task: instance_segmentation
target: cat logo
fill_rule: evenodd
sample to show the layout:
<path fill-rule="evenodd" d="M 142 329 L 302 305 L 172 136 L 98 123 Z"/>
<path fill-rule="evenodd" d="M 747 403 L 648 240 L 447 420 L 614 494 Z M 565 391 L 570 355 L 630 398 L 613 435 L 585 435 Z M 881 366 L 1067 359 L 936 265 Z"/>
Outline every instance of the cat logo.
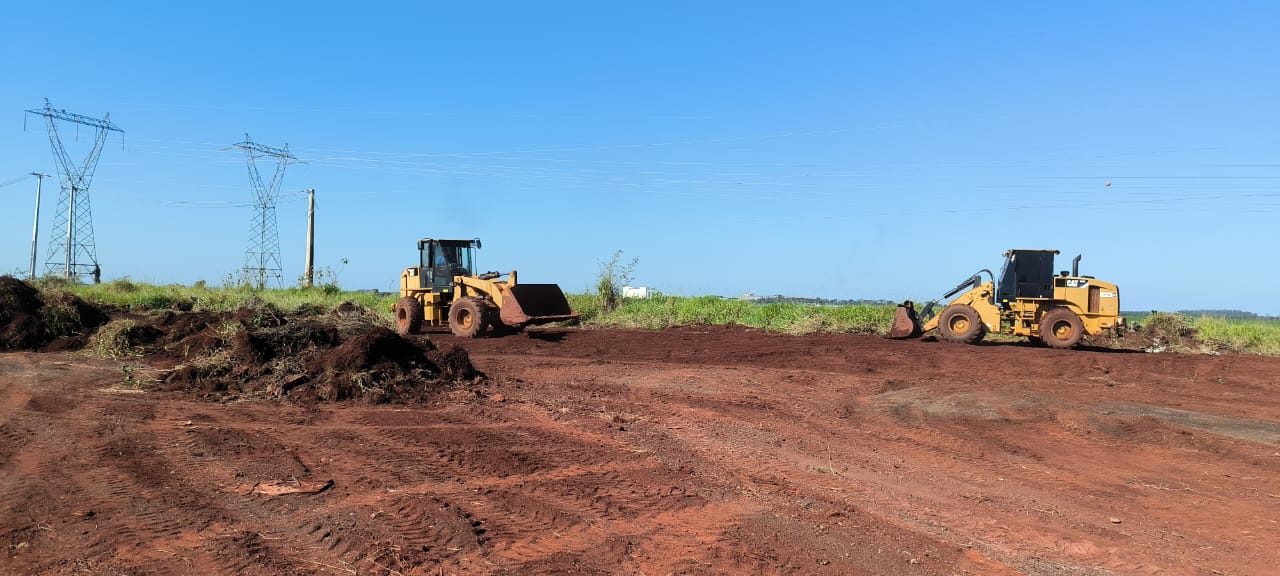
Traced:
<path fill-rule="evenodd" d="M 1088 280 L 1080 279 L 1067 279 L 1066 282 L 1066 287 L 1071 288 L 1080 288 L 1088 286 Z"/>

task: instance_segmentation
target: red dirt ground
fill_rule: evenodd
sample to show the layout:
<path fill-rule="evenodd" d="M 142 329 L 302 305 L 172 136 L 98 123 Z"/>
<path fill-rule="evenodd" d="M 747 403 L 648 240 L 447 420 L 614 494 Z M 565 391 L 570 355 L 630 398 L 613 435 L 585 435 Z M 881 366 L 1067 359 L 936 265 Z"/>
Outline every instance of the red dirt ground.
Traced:
<path fill-rule="evenodd" d="M 789 574 L 939 575 L 1278 574 L 1280 547 L 1280 358 L 1068 351 L 1013 345 L 964 346 L 847 335 L 779 336 L 738 328 L 700 327 L 664 331 L 556 330 L 463 342 L 432 334 L 439 347 L 461 344 L 488 381 L 450 388 L 410 404 L 320 403 L 202 398 L 193 392 L 127 392 L 126 379 L 140 377 L 147 367 L 68 353 L 3 353 L 0 362 L 0 572 L 10 574 Z"/>

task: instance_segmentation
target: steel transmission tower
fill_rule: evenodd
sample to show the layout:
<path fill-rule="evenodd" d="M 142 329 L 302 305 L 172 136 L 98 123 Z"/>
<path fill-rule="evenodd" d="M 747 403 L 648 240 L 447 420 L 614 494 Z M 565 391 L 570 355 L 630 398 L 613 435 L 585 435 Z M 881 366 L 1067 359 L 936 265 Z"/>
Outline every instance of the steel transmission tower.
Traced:
<path fill-rule="evenodd" d="M 44 108 L 25 111 L 45 118 L 61 186 L 57 212 L 54 219 L 54 228 L 45 265 L 46 274 L 57 274 L 66 276 L 91 275 L 97 280 L 100 274 L 96 253 L 89 189 L 104 144 L 109 132 L 124 132 L 109 121 L 109 113 L 100 119 L 53 109 L 47 97 Z M 95 139 L 91 149 L 79 166 L 74 163 L 63 146 L 58 131 L 59 120 L 95 128 Z"/>
<path fill-rule="evenodd" d="M 244 281 L 258 288 L 264 288 L 269 278 L 275 279 L 277 285 L 283 285 L 282 271 L 276 214 L 276 203 L 286 165 L 298 160 L 289 153 L 287 144 L 282 148 L 275 148 L 253 143 L 246 132 L 245 141 L 232 146 L 244 150 L 251 184 L 254 189 L 255 209 L 251 219 L 250 234 L 245 255 Z M 256 165 L 256 158 L 269 157 L 276 161 L 275 172 L 269 184 L 264 185 Z"/>

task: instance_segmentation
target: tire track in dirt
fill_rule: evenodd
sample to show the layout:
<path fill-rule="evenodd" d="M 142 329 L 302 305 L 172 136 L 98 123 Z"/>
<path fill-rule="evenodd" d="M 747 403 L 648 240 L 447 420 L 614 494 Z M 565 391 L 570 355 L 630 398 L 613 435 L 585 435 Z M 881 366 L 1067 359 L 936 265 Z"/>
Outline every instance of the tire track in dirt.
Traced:
<path fill-rule="evenodd" d="M 1081 493 L 1109 491 L 1112 499 L 1131 500 L 1148 496 L 1133 486 L 1133 480 L 1124 455 L 1115 461 L 1094 462 L 1100 473 L 1081 476 L 1078 463 L 1068 455 L 1114 450 L 1116 446 L 1096 430 L 1066 432 L 1061 413 L 1022 393 L 950 396 L 913 388 L 879 397 L 886 416 L 905 428 L 901 435 L 884 439 L 906 461 L 929 461 L 928 475 L 915 479 L 913 496 L 925 496 L 924 501 L 900 508 L 907 510 L 931 510 L 930 518 L 919 518 L 923 526 L 926 520 L 948 526 L 950 531 L 964 524 L 965 514 L 947 513 L 946 501 L 959 497 L 978 498 L 1000 522 L 989 529 L 976 528 L 977 539 L 992 542 L 1004 540 L 1023 546 L 1002 547 L 999 553 L 1007 557 L 1049 551 L 1122 573 L 1155 573 L 1163 570 L 1147 558 L 1149 553 L 1116 552 L 1092 543 L 1117 530 L 1105 519 L 1116 511 L 1099 510 L 1088 501 L 1060 502 L 1047 506 L 1038 502 L 1055 502 L 1055 493 Z M 1020 543 L 1001 534 L 1003 530 L 1032 535 L 1046 531 L 1044 527 L 1052 525 L 1055 539 L 1044 542 L 1025 535 Z M 1007 495 L 988 495 L 991 480 L 999 481 Z M 1086 567 L 1058 560 L 1056 565 L 1062 569 L 1082 570 Z M 904 401 L 914 409 L 909 413 L 896 409 Z M 947 485 L 934 485 L 932 477 L 947 478 Z M 1163 466 L 1147 472 L 1154 474 L 1170 471 Z M 924 449 L 928 454 L 912 456 L 911 452 Z M 1069 413 L 1090 409 L 1072 407 Z"/>
<path fill-rule="evenodd" d="M 451 555 L 474 553 L 483 543 L 473 530 L 472 520 L 449 501 L 437 495 L 410 493 L 391 495 L 377 504 L 378 514 L 384 517 L 390 535 L 401 535 L 408 548 L 420 550 L 425 553 L 427 561 L 442 562 Z"/>
<path fill-rule="evenodd" d="M 651 516 L 687 506 L 690 501 L 678 497 L 679 487 L 664 492 L 652 490 L 628 478 L 636 473 L 647 479 L 661 473 L 661 466 L 638 455 L 621 464 L 617 457 L 618 446 L 607 438 L 583 434 L 548 420 L 517 426 L 469 425 L 453 414 L 446 425 L 372 427 L 359 440 L 361 459 L 398 449 L 404 452 L 399 456 L 417 462 L 431 482 L 401 489 L 433 495 L 470 520 L 478 545 L 489 547 L 487 557 L 493 562 L 524 565 L 567 554 L 574 555 L 599 544 L 599 535 L 589 527 L 616 518 L 636 521 L 644 512 Z M 385 501 L 376 504 L 385 510 Z"/>
<path fill-rule="evenodd" d="M 299 563 L 253 534 L 233 530 L 226 534 L 207 534 L 209 528 L 225 522 L 240 523 L 246 520 L 221 505 L 221 492 L 204 481 L 197 467 L 194 474 L 182 473 L 193 469 L 191 459 L 175 458 L 164 447 L 171 439 L 181 455 L 191 443 L 181 441 L 175 428 L 170 440 L 149 430 L 155 420 L 154 404 L 149 398 L 108 396 L 99 402 L 85 401 L 86 410 L 66 410 L 47 426 L 52 429 L 74 428 L 75 423 L 97 418 L 92 438 L 81 438 L 70 450 L 54 449 L 36 454 L 28 477 L 50 487 L 47 496 L 74 502 L 87 536 L 67 543 L 77 547 L 77 563 L 109 570 L 136 573 L 155 573 L 145 568 L 160 559 L 179 556 L 188 568 L 201 566 L 216 573 L 279 573 L 270 566 Z M 68 468 L 80 471 L 72 477 L 66 473 Z"/>
<path fill-rule="evenodd" d="M 22 450 L 35 436 L 33 431 L 20 422 L 10 419 L 0 424 L 0 466 L 4 466 L 13 456 Z"/>
<path fill-rule="evenodd" d="M 222 505 L 219 492 L 211 486 L 181 458 L 171 458 L 172 452 L 163 448 L 165 436 L 151 431 L 155 418 L 154 404 L 143 398 L 128 403 L 110 402 L 103 411 L 109 419 L 99 428 L 104 431 L 93 462 L 99 464 L 80 474 L 76 489 L 93 507 L 98 532 L 111 532 L 116 548 L 100 551 L 98 561 L 124 571 L 139 570 L 163 557 L 181 554 L 184 561 L 230 573 L 244 573 L 250 566 L 239 553 L 225 555 L 226 547 L 208 548 L 209 542 L 218 542 L 218 536 L 208 539 L 207 530 L 218 522 L 235 516 Z M 256 547 L 250 557 L 260 557 L 265 553 Z M 129 426 L 130 421 L 144 425 Z"/>
<path fill-rule="evenodd" d="M 174 468 L 193 470 L 191 490 L 212 497 L 215 505 L 201 504 L 204 509 L 213 511 L 198 532 L 194 553 L 198 565 L 204 565 L 219 573 L 329 572 L 351 569 L 352 540 L 346 536 L 353 522 L 319 505 L 327 498 L 326 494 L 273 497 L 249 494 L 259 484 L 283 480 L 315 478 L 305 454 L 290 437 L 296 432 L 287 422 L 309 419 L 295 408 L 248 403 L 216 408 L 202 404 L 168 403 L 169 410 L 155 421 L 154 431 L 167 435 L 167 460 Z"/>
<path fill-rule="evenodd" d="M 1275 359 L 1125 355 L 1001 346 L 964 347 L 841 336 L 784 337 L 713 328 L 653 333 L 566 331 L 558 340 L 518 337 L 464 343 L 490 383 L 401 406 L 328 405 L 302 407 L 273 402 L 214 403 L 179 394 L 122 394 L 97 391 L 121 381 L 120 366 L 64 355 L 0 355 L 0 442 L 16 440 L 0 467 L 0 563 L 21 573 L 442 573 L 946 574 L 1268 574 L 1280 559 L 1280 530 L 1273 514 L 1280 502 L 1280 455 L 1265 434 L 1280 418 Z M 320 494 L 249 495 L 251 486 L 293 480 L 336 482 Z"/>
<path fill-rule="evenodd" d="M 57 509 L 60 502 L 71 502 L 79 507 L 87 503 L 83 495 L 69 479 L 68 469 L 77 470 L 84 465 L 78 451 L 85 449 L 60 434 L 44 434 L 50 430 L 59 431 L 73 427 L 76 417 L 73 412 L 76 403 L 69 398 L 53 398 L 38 390 L 29 388 L 26 393 L 6 394 L 3 402 L 7 423 L 30 434 L 3 462 L 3 472 L 0 476 L 0 514 L 15 521 L 0 523 L 0 542 L 10 551 L 83 543 L 83 539 L 70 535 L 69 526 L 75 515 L 87 509 L 80 508 L 74 512 Z M 34 569 L 43 570 L 52 567 L 52 560 L 29 556 Z M 5 387 L 15 386 L 9 378 L 3 378 Z"/>
<path fill-rule="evenodd" d="M 708 504 L 712 506 L 736 506 L 739 511 L 759 508 L 761 503 L 749 504 L 740 497 L 745 494 L 754 502 L 769 502 L 787 509 L 793 502 L 784 500 L 800 493 L 785 478 L 794 478 L 804 471 L 803 461 L 813 462 L 809 470 L 817 468 L 818 458 L 805 457 L 788 449 L 775 448 L 779 437 L 751 423 L 769 421 L 758 417 L 769 412 L 774 418 L 803 421 L 820 412 L 806 406 L 797 406 L 794 414 L 780 409 L 770 391 L 752 387 L 741 397 L 725 395 L 714 378 L 702 378 L 677 370 L 672 379 L 633 381 L 630 395 L 644 398 L 616 398 L 618 389 L 606 375 L 598 379 L 589 371 L 580 374 L 571 387 L 586 397 L 610 397 L 601 406 L 603 412 L 613 412 L 640 405 L 653 406 L 653 412 L 636 415 L 638 422 L 653 424 L 654 428 L 638 446 L 649 446 L 660 459 L 685 463 L 706 475 L 698 479 L 704 491 L 708 480 L 734 489 L 721 489 L 717 497 L 734 504 Z M 734 454 L 732 460 L 750 459 L 749 467 L 724 476 L 722 451 Z M 811 573 L 823 566 L 806 551 L 792 572 Z M 683 567 L 702 571 L 707 570 L 707 550 L 702 550 Z M 789 552 L 769 556 L 773 561 L 788 565 L 794 560 Z M 752 565 L 752 554 L 744 554 L 732 565 L 739 569 Z M 760 530 L 759 522 L 748 519 L 740 531 Z M 736 373 L 734 379 L 750 383 L 754 376 Z M 766 542 L 755 542 L 752 551 L 769 550 Z M 742 445 L 757 446 L 751 453 L 741 452 Z M 812 481 L 823 481 L 821 474 L 812 474 Z M 713 561 L 723 566 L 728 560 L 718 557 Z M 672 392 L 668 395 L 652 393 L 654 389 Z M 829 569 L 830 573 L 844 573 L 844 569 Z M 712 550 L 723 551 L 719 547 L 729 545 L 721 542 Z M 643 430 L 646 424 L 636 424 L 635 430 Z M 633 363 L 636 372 L 644 371 Z M 793 435 L 785 440 L 798 440 Z"/>
<path fill-rule="evenodd" d="M 910 426 L 904 436 L 914 441 L 893 449 L 904 453 L 919 447 L 933 453 L 932 457 L 907 457 L 911 461 L 929 461 L 932 475 L 940 464 L 956 464 L 941 471 L 952 488 L 955 480 L 968 477 L 972 482 L 959 487 L 968 491 L 986 492 L 968 472 L 975 465 L 972 456 L 966 457 L 954 440 L 965 437 L 965 444 L 982 448 L 980 463 L 988 463 L 988 475 L 1004 484 L 1008 497 L 979 497 L 1001 520 L 998 526 L 1029 535 L 1045 532 L 1045 525 L 1052 525 L 1056 539 L 1046 541 L 1024 536 L 1021 548 L 1014 546 L 1003 550 L 1004 554 L 1024 555 L 1037 551 L 1054 551 L 1066 557 L 1082 558 L 1086 565 L 1100 566 L 1122 573 L 1158 573 L 1169 563 L 1177 563 L 1178 557 L 1165 558 L 1166 563 L 1150 563 L 1149 552 L 1118 551 L 1093 544 L 1113 534 L 1127 532 L 1108 523 L 1106 518 L 1117 510 L 1097 509 L 1091 501 L 1066 501 L 1047 506 L 1036 502 L 1055 502 L 1055 492 L 1087 494 L 1107 491 L 1113 500 L 1144 500 L 1144 506 L 1154 506 L 1132 480 L 1134 474 L 1158 475 L 1171 473 L 1166 464 L 1151 470 L 1134 469 L 1126 455 L 1128 442 L 1113 442 L 1097 429 L 1067 431 L 1060 415 L 1017 392 L 1012 396 L 984 395 L 979 402 L 958 402 L 946 395 L 920 395 L 913 399 L 923 416 L 916 415 L 903 421 L 903 413 L 888 406 L 890 416 Z M 1116 460 L 1094 461 L 1090 468 L 1099 472 L 1081 476 L 1078 461 L 1069 457 L 1081 453 L 1105 453 L 1118 449 L 1122 452 Z M 987 541 L 1012 540 L 1000 537 L 999 531 L 978 531 L 979 538 Z M 944 524 L 953 528 L 963 523 L 963 516 L 943 515 Z M 1056 565 L 1064 570 L 1072 564 L 1060 561 Z M 942 502 L 929 502 L 929 509 L 937 509 Z M 1070 413 L 1092 409 L 1069 408 Z M 1215 539 L 1211 532 L 1202 536 Z"/>
<path fill-rule="evenodd" d="M 1055 434 L 1055 428 L 1063 425 L 1061 412 L 1015 396 L 994 404 L 989 397 L 967 398 L 982 414 L 938 414 L 936 408 L 911 414 L 876 413 L 870 427 L 881 427 L 886 419 L 893 433 L 879 435 L 884 450 L 901 452 L 903 461 L 918 460 L 931 462 L 930 472 L 949 480 L 946 486 L 925 487 L 905 495 L 895 482 L 886 482 L 879 471 L 870 474 L 876 492 L 902 493 L 895 507 L 905 510 L 948 508 L 945 502 L 955 497 L 954 480 L 969 477 L 971 489 L 1016 470 L 1025 470 L 1020 480 L 1032 486 L 1050 474 L 1065 477 L 1066 481 L 1011 497 L 978 497 L 1002 510 L 1003 521 L 987 529 L 961 536 L 994 542 L 1015 541 L 1014 533 L 1044 531 L 1047 520 L 1036 518 L 1035 503 L 1056 500 L 1054 491 L 1065 488 L 1086 493 L 1110 486 L 1110 498 L 1132 499 L 1140 494 L 1113 475 L 1125 469 L 1123 455 L 1097 476 L 1073 477 L 1074 462 L 1058 462 L 1052 455 L 1058 450 L 1075 453 L 1116 448 L 1094 430 L 1074 434 L 1057 432 L 1059 445 L 1044 446 L 1024 440 Z M 666 397 L 636 399 L 639 404 L 658 404 L 669 421 L 686 423 L 679 435 L 682 441 L 694 436 L 687 422 L 697 422 L 704 437 L 722 442 L 727 425 L 791 418 L 809 426 L 806 411 L 779 414 L 778 407 L 748 399 L 726 399 L 698 393 L 718 390 L 715 386 L 695 381 L 665 388 L 694 392 Z M 1095 519 L 1092 525 L 1075 521 L 1055 524 L 1054 530 L 1066 531 L 1066 544 L 1050 542 L 1038 551 L 1060 546 L 1067 557 L 1079 558 L 1085 566 L 1059 561 L 1053 564 L 1060 571 L 1087 571 L 1090 564 L 1133 573 L 1148 573 L 1178 561 L 1175 557 L 1166 558 L 1164 564 L 1147 562 L 1140 553 L 1127 559 L 1115 557 L 1114 551 L 1090 542 L 1099 538 L 1098 523 L 1109 526 L 1098 510 L 1083 502 L 1079 507 L 1048 511 L 1048 515 Z M 899 518 L 926 531 L 929 526 L 964 526 L 970 513 L 944 515 L 932 513 L 928 516 Z M 794 463 L 805 459 L 766 448 L 780 456 L 783 468 L 752 462 L 771 474 L 795 477 Z M 770 445 L 768 436 L 756 430 L 735 437 L 757 447 Z M 995 546 L 996 553 L 1009 558 L 1037 552 L 1023 547 Z M 815 439 L 819 442 L 838 442 L 841 435 L 826 426 Z M 575 380 L 580 390 L 594 390 L 595 383 L 579 372 Z M 679 379 L 681 369 L 654 368 Z M 903 475 L 898 478 L 901 484 L 920 483 Z M 1095 435 L 1083 447 L 1075 445 L 1091 435 Z M 937 471 L 938 463 L 955 463 Z M 1013 428 L 1013 433 L 1000 432 L 1002 428 Z M 763 391 L 752 388 L 753 397 Z"/>

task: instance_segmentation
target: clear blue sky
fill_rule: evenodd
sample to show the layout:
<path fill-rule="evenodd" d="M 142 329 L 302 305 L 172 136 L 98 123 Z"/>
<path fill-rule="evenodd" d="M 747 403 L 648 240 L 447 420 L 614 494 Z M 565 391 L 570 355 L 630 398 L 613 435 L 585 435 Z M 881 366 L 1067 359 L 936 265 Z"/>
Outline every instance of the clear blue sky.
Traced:
<path fill-rule="evenodd" d="M 364 2 L 83 2 L 6 3 L 0 30 L 0 183 L 54 167 L 44 127 L 34 116 L 23 130 L 23 110 L 44 105 L 98 117 L 107 112 L 127 133 L 108 142 L 91 189 L 98 256 L 107 279 L 216 284 L 242 266 L 249 228 L 251 190 L 241 154 L 224 149 L 249 134 L 260 144 L 289 147 L 305 164 L 288 167 L 278 213 L 285 281 L 295 281 L 303 266 L 306 206 L 297 190 L 317 189 L 317 264 L 335 270 L 343 287 L 393 289 L 420 236 L 483 238 L 482 269 L 520 269 L 522 279 L 584 291 L 614 250 L 636 259 L 635 282 L 680 295 L 780 294 L 837 298 L 924 299 L 938 295 L 977 269 L 998 267 L 1006 248 L 1058 248 L 1064 261 L 1083 252 L 1082 271 L 1120 284 L 1124 309 L 1235 308 L 1280 315 L 1280 74 L 1280 6 L 1273 2 L 886 3 L 822 2 Z M 35 179 L 0 187 L 0 272 L 26 271 Z M 45 186 L 39 261 L 45 258 L 58 193 Z M 86 131 L 64 136 L 77 160 L 87 149 Z"/>

